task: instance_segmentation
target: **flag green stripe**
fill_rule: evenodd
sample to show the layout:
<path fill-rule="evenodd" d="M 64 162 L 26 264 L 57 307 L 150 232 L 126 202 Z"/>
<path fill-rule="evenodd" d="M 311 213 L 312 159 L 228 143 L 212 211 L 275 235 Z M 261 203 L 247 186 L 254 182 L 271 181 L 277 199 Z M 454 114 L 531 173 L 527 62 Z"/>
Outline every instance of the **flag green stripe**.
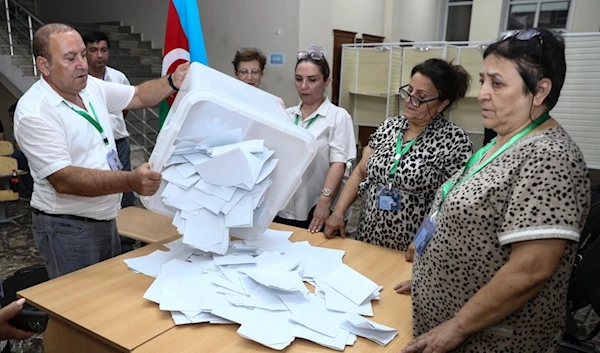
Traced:
<path fill-rule="evenodd" d="M 159 132 L 162 127 L 166 119 L 168 113 L 170 109 L 170 106 L 166 100 L 164 100 L 160 102 L 159 107 Z"/>

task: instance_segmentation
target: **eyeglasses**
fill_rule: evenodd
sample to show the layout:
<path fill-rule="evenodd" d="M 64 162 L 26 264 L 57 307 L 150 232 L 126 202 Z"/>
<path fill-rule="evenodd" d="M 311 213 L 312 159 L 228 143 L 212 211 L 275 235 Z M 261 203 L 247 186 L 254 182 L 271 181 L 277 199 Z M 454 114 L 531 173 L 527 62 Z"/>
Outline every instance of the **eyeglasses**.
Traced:
<path fill-rule="evenodd" d="M 411 95 L 405 88 L 409 86 L 408 84 L 401 87 L 400 86 L 399 93 L 400 97 L 404 100 L 405 100 L 410 97 L 410 103 L 416 108 L 418 108 L 421 104 L 430 102 L 439 99 L 439 95 L 433 98 L 426 99 L 424 100 L 418 97 Z"/>
<path fill-rule="evenodd" d="M 527 41 L 535 37 L 539 37 L 540 43 L 543 44 L 543 38 L 542 34 L 538 30 L 532 29 L 528 29 L 524 30 L 516 30 L 508 32 L 508 33 L 501 37 L 501 40 L 506 40 L 510 38 L 514 37 L 518 40 L 525 41 Z"/>
<path fill-rule="evenodd" d="M 249 75 L 254 78 L 259 77 L 262 73 L 262 71 L 260 70 L 254 69 L 256 70 L 249 71 L 246 69 L 242 69 L 237 71 L 238 75 L 242 78 L 247 78 Z"/>
<path fill-rule="evenodd" d="M 523 30 L 517 30 L 511 31 L 506 34 L 500 38 L 500 42 L 514 37 L 518 40 L 523 41 L 528 41 L 538 36 L 540 45 L 540 50 L 538 64 L 541 63 L 543 45 L 544 43 L 542 33 L 537 30 L 533 29 L 527 29 Z"/>
<path fill-rule="evenodd" d="M 297 60 L 301 60 L 305 59 L 309 57 L 313 59 L 314 60 L 321 60 L 324 56 L 324 54 L 320 52 L 312 52 L 302 51 L 297 53 Z"/>

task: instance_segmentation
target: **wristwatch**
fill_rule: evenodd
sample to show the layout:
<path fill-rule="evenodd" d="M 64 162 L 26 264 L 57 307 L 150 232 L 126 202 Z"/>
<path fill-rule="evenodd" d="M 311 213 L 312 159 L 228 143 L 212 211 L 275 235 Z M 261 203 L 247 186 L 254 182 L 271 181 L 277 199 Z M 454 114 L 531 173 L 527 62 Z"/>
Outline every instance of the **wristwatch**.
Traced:
<path fill-rule="evenodd" d="M 328 188 L 324 188 L 321 192 L 322 195 L 326 197 L 332 196 L 331 195 L 331 190 Z"/>

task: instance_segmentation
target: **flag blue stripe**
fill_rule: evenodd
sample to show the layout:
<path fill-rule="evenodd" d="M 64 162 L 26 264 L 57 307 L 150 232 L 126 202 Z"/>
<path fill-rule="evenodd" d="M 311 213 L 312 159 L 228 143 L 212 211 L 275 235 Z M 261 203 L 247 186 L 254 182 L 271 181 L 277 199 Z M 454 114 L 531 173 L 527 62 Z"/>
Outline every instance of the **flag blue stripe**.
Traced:
<path fill-rule="evenodd" d="M 172 0 L 176 10 L 179 16 L 182 28 L 188 39 L 190 51 L 190 58 L 192 62 L 199 62 L 208 66 L 208 62 L 203 34 L 199 13 L 196 0 Z"/>

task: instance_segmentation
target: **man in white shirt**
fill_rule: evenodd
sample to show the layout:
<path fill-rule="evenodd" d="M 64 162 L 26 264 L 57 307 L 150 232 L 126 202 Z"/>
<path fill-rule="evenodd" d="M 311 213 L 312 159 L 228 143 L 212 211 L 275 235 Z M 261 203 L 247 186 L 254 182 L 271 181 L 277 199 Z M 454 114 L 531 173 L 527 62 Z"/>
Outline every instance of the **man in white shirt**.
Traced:
<path fill-rule="evenodd" d="M 153 195 L 159 189 L 161 174 L 151 171 L 149 164 L 145 163 L 133 171 L 122 171 L 108 114 L 152 106 L 176 92 L 186 75 L 189 64 L 182 64 L 169 76 L 146 82 L 136 87 L 106 82 L 89 76 L 85 44 L 77 31 L 65 24 L 49 24 L 40 28 L 34 36 L 33 49 L 37 67 L 43 76 L 20 98 L 15 114 L 14 125 L 16 140 L 28 159 L 35 186 L 31 201 L 33 236 L 51 279 L 120 254 L 120 245 L 115 219 L 120 207 L 121 192 L 134 191 L 141 195 Z"/>
<path fill-rule="evenodd" d="M 108 37 L 104 32 L 98 31 L 91 31 L 81 35 L 86 46 L 86 54 L 88 65 L 89 75 L 108 82 L 131 85 L 124 73 L 106 65 L 110 56 L 110 41 Z M 115 114 L 109 114 L 110 118 L 118 156 L 123 166 L 123 170 L 131 171 L 130 150 L 130 146 L 127 138 L 129 135 L 126 125 L 125 118 L 127 111 L 122 111 Z M 134 206 L 134 197 L 133 192 L 124 192 L 121 201 L 121 208 Z M 126 237 L 121 237 L 121 251 L 124 253 L 133 250 L 134 240 Z"/>

